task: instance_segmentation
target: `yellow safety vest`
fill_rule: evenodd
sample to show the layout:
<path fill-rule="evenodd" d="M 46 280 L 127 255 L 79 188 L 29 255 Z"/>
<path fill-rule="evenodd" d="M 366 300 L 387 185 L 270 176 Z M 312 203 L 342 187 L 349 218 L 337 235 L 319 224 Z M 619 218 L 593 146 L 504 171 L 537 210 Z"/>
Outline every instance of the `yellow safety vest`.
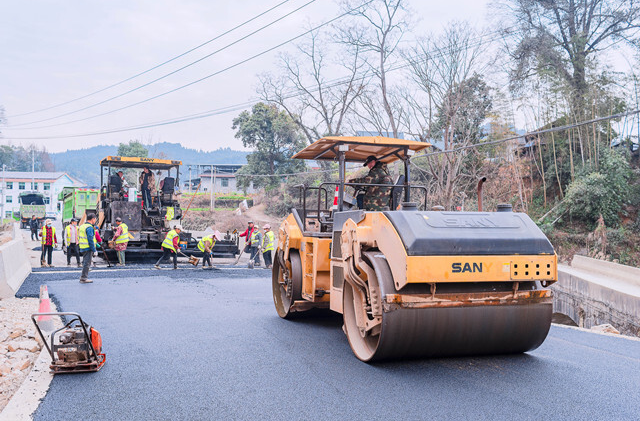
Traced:
<path fill-rule="evenodd" d="M 129 233 L 128 226 L 124 223 L 122 223 L 118 226 L 122 228 L 122 233 L 115 239 L 115 243 L 117 244 L 121 244 L 128 243 L 129 241 L 129 236 L 128 231 Z"/>
<path fill-rule="evenodd" d="M 197 246 L 200 251 L 204 252 L 205 250 L 205 241 L 212 243 L 210 249 L 212 250 L 215 243 L 214 235 L 212 234 L 213 235 L 206 236 L 202 238 L 199 242 Z"/>
<path fill-rule="evenodd" d="M 173 220 L 175 213 L 174 207 L 167 207 L 166 212 L 166 220 Z"/>
<path fill-rule="evenodd" d="M 162 244 L 162 247 L 169 249 L 175 252 L 176 250 L 173 244 L 173 240 L 176 236 L 180 236 L 179 235 L 175 230 L 170 230 L 167 234 Z"/>
<path fill-rule="evenodd" d="M 67 225 L 67 227 L 65 229 L 65 242 L 68 246 L 70 244 L 71 236 L 71 229 L 72 225 Z M 76 226 L 76 237 L 78 237 L 78 226 Z M 78 238 L 75 239 L 78 240 Z"/>
<path fill-rule="evenodd" d="M 42 227 L 41 238 L 41 244 L 44 245 L 46 241 L 46 225 Z M 56 231 L 55 227 L 51 226 L 52 232 L 52 239 L 53 243 L 55 243 L 55 239 Z"/>
<path fill-rule="evenodd" d="M 273 231 L 269 231 L 265 233 L 265 237 L 267 241 L 266 247 L 263 250 L 263 252 L 271 251 L 274 250 L 275 238 Z"/>
<path fill-rule="evenodd" d="M 258 230 L 254 228 L 251 235 L 251 245 L 255 247 L 258 246 L 257 241 L 257 239 L 259 232 Z"/>
<path fill-rule="evenodd" d="M 95 234 L 95 227 L 88 223 L 84 223 L 86 224 L 81 225 L 78 230 L 78 240 L 79 248 L 82 249 L 90 249 L 89 243 L 88 242 L 88 238 L 86 230 L 90 227 L 94 228 L 94 238 L 93 236 L 94 245 L 97 246 L 97 242 Z"/>

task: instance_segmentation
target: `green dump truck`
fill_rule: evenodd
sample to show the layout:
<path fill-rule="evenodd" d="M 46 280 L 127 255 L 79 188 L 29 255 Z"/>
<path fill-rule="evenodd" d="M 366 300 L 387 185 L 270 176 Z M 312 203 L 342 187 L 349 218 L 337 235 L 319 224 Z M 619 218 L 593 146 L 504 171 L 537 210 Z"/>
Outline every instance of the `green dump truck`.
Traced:
<path fill-rule="evenodd" d="M 46 205 L 44 199 L 45 197 L 43 193 L 34 191 L 32 192 L 23 192 L 19 194 L 18 199 L 20 205 L 19 209 L 20 215 L 21 229 L 29 228 L 30 221 L 33 215 L 35 216 L 39 223 L 39 227 L 41 227 L 46 216 Z"/>
<path fill-rule="evenodd" d="M 66 187 L 58 194 L 58 201 L 62 202 L 62 223 L 64 229 L 69 224 L 72 218 L 76 218 L 81 219 L 87 211 L 96 213 L 99 189 L 95 189 L 74 187 Z"/>

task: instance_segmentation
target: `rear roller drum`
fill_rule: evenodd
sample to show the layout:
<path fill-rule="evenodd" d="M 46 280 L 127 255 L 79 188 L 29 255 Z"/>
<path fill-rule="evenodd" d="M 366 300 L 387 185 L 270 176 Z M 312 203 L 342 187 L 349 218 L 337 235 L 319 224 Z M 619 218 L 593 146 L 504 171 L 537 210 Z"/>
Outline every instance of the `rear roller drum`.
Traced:
<path fill-rule="evenodd" d="M 282 318 L 290 318 L 293 313 L 290 309 L 296 300 L 301 300 L 302 282 L 302 268 L 300 256 L 298 251 L 292 249 L 289 253 L 289 259 L 284 261 L 284 252 L 281 250 L 277 250 L 273 264 L 272 275 L 272 286 L 274 302 L 278 315 Z"/>

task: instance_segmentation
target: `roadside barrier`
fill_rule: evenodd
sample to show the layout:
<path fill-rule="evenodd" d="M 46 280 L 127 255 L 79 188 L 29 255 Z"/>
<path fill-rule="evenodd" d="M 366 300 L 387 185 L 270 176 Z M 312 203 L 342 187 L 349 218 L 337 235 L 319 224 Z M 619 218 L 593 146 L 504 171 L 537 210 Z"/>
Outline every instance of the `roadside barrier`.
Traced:
<path fill-rule="evenodd" d="M 22 235 L 17 224 L 14 224 L 13 236 L 12 240 L 0 246 L 0 299 L 13 297 L 29 274 L 31 273 L 31 265 L 23 242 Z"/>

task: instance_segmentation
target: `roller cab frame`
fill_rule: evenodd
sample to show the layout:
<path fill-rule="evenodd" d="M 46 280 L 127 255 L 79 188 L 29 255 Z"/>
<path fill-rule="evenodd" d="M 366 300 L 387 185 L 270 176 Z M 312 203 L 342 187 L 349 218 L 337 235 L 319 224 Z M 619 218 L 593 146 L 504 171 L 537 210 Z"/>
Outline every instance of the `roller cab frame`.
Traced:
<path fill-rule="evenodd" d="M 410 183 L 410 157 L 428 147 L 428 143 L 381 137 L 324 137 L 293 156 L 298 159 L 338 161 L 339 180 L 313 187 L 300 185 L 300 203 L 280 226 L 272 276 L 274 305 L 280 317 L 290 318 L 315 308 L 326 309 L 343 314 L 344 330 L 355 357 L 367 362 L 390 359 L 462 355 L 496 354 L 525 352 L 537 348 L 545 339 L 551 323 L 552 297 L 549 285 L 557 280 L 557 257 L 550 242 L 526 214 L 512 212 L 509 206 L 503 206 L 500 212 L 463 212 L 427 211 L 427 188 Z M 400 160 L 405 172 L 389 190 L 389 211 L 366 211 L 358 209 L 345 191 L 346 187 L 363 188 L 372 184 L 349 183 L 344 179 L 347 162 L 364 162 L 369 155 L 374 155 L 385 164 Z M 337 209 L 331 209 L 337 185 Z M 412 202 L 412 197 L 419 197 L 421 204 Z"/>

